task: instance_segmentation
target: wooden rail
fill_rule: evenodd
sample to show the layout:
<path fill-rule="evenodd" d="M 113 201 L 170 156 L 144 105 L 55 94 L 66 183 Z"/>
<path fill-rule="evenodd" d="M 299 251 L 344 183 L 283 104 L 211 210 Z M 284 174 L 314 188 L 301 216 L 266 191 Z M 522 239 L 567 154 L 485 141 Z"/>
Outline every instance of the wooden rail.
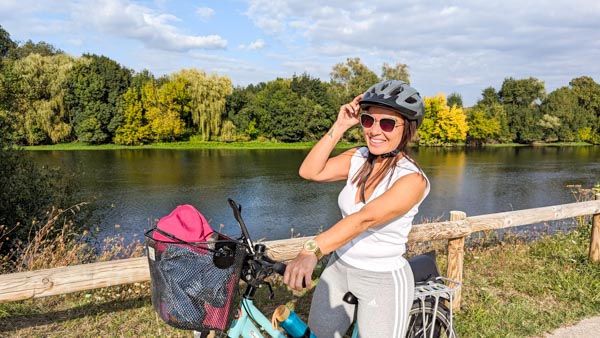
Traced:
<path fill-rule="evenodd" d="M 435 240 L 448 240 L 448 264 L 447 277 L 461 281 L 465 238 L 475 232 L 519 226 L 582 216 L 593 215 L 592 233 L 590 241 L 590 258 L 593 262 L 600 263 L 600 194 L 596 194 L 596 200 L 538 208 L 467 217 L 463 212 L 451 212 L 451 221 L 415 225 L 409 236 L 409 242 L 421 242 Z M 135 258 L 26 272 L 0 275 L 0 303 L 69 293 L 111 286 L 149 281 L 149 271 L 146 257 Z M 265 242 L 273 259 L 284 261 L 293 259 L 309 237 L 298 238 Z M 460 305 L 460 294 L 454 303 L 457 309 Z"/>

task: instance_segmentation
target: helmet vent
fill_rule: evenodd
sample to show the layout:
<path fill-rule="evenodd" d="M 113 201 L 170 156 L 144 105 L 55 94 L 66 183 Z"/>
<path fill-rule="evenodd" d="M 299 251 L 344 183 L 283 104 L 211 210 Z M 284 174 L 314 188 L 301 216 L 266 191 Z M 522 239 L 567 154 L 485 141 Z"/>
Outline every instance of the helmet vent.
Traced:
<path fill-rule="evenodd" d="M 396 96 L 402 92 L 403 92 L 404 88 L 401 86 L 393 90 L 390 94 L 390 96 Z"/>
<path fill-rule="evenodd" d="M 386 83 L 384 83 L 380 90 L 382 91 L 386 89 L 389 85 L 390 83 L 388 82 Z"/>
<path fill-rule="evenodd" d="M 419 101 L 415 98 L 414 99 L 414 95 L 409 97 L 405 100 L 406 103 L 413 104 Z"/>

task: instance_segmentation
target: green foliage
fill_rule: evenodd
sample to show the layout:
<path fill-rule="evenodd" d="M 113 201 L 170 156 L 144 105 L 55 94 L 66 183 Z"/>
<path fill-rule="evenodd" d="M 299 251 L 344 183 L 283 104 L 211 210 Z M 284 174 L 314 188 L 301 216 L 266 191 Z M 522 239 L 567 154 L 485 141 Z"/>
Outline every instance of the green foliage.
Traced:
<path fill-rule="evenodd" d="M 145 112 L 145 116 L 148 122 L 150 131 L 151 138 L 158 141 L 172 141 L 177 139 L 183 135 L 185 130 L 185 123 L 181 117 L 188 115 L 190 110 L 189 106 L 190 98 L 186 89 L 186 82 L 183 78 L 178 80 L 165 83 L 159 89 L 153 82 L 149 82 L 142 88 L 142 106 Z"/>
<path fill-rule="evenodd" d="M 386 63 L 382 64 L 382 76 L 381 76 L 383 80 L 398 80 L 403 81 L 410 84 L 410 76 L 408 70 L 408 65 L 400 63 L 398 63 L 394 66 L 391 66 Z"/>
<path fill-rule="evenodd" d="M 231 80 L 227 77 L 221 77 L 215 74 L 207 75 L 205 72 L 194 69 L 183 70 L 173 75 L 173 79 L 177 81 L 181 79 L 185 80 L 190 102 L 189 108 L 193 125 L 197 127 L 200 135 L 203 140 L 209 140 L 220 134 L 221 123 L 221 119 L 226 107 L 226 97 L 232 94 L 232 85 Z"/>
<path fill-rule="evenodd" d="M 146 122 L 146 118 L 142 106 L 142 99 L 141 88 L 130 87 L 126 93 L 124 94 L 121 106 L 123 111 L 124 121 L 118 128 L 115 135 L 114 142 L 117 144 L 131 145 L 142 144 L 150 138 L 149 131 L 149 127 Z"/>
<path fill-rule="evenodd" d="M 14 147 L 12 143 L 7 137 L 6 129 L 9 125 L 0 114 L 0 226 L 6 226 L 2 232 L 5 235 L 0 237 L 0 256 L 7 253 L 21 242 L 27 242 L 31 233 L 35 233 L 40 225 L 37 221 L 44 218 L 46 212 L 53 206 L 61 208 L 73 205 L 78 188 L 69 175 L 61 170 L 38 167 L 26 155 L 23 150 Z"/>
<path fill-rule="evenodd" d="M 85 55 L 75 63 L 66 82 L 65 103 L 72 116 L 74 131 L 79 142 L 106 143 L 111 142 L 115 132 L 119 127 L 118 123 L 111 123 L 118 109 L 117 103 L 123 93 L 127 91 L 131 80 L 131 71 L 122 67 L 117 63 L 104 56 L 90 55 Z"/>
<path fill-rule="evenodd" d="M 73 65 L 74 61 L 70 56 L 63 54 L 51 56 L 43 56 L 39 54 L 31 54 L 14 62 L 14 72 L 19 75 L 16 82 L 15 91 L 18 103 L 15 108 L 15 118 L 18 122 L 19 134 L 23 135 L 28 145 L 33 145 L 43 143 L 55 143 L 70 140 L 71 132 L 71 127 L 68 113 L 64 104 L 64 88 L 69 72 Z"/>
<path fill-rule="evenodd" d="M 496 117 L 490 118 L 486 117 L 485 112 L 481 110 L 474 110 L 469 114 L 468 119 L 469 130 L 467 136 L 469 143 L 473 143 L 479 145 L 489 142 L 498 138 L 500 131 L 500 124 Z"/>
<path fill-rule="evenodd" d="M 226 120 L 223 124 L 220 140 L 224 142 L 231 142 L 236 141 L 236 136 L 237 138 L 236 132 L 236 128 L 232 121 L 228 120 Z"/>
<path fill-rule="evenodd" d="M 364 92 L 372 85 L 380 81 L 379 77 L 365 65 L 360 60 L 360 58 L 347 58 L 346 63 L 339 63 L 334 66 L 331 74 L 332 96 L 334 105 L 338 107 L 350 101 L 356 96 Z"/>
<path fill-rule="evenodd" d="M 462 97 L 459 93 L 454 92 L 447 96 L 447 104 L 450 108 L 451 107 L 455 106 L 459 108 L 463 108 L 463 104 Z"/>
<path fill-rule="evenodd" d="M 10 34 L 0 25 L 0 58 L 3 58 L 9 55 L 9 53 L 17 47 L 17 44 L 10 38 Z"/>
<path fill-rule="evenodd" d="M 15 48 L 11 54 L 11 58 L 16 59 L 21 59 L 33 54 L 37 54 L 43 56 L 52 56 L 65 53 L 61 50 L 56 48 L 52 45 L 43 41 L 35 43 L 29 40 Z"/>

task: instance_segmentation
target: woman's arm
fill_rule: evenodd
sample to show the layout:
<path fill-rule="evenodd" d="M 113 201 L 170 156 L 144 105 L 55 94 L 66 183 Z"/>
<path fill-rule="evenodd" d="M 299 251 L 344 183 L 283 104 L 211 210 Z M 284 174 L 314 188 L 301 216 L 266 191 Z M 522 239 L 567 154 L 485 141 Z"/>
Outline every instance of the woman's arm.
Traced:
<path fill-rule="evenodd" d="M 358 115 L 360 107 L 358 103 L 362 96 L 361 94 L 353 99 L 353 101 L 340 107 L 340 111 L 336 120 L 326 135 L 322 137 L 305 158 L 299 169 L 299 175 L 305 179 L 322 182 L 342 180 L 347 178 L 350 163 L 350 159 L 355 150 L 349 150 L 337 156 L 330 158 L 331 153 L 346 131 L 350 128 L 358 123 Z"/>

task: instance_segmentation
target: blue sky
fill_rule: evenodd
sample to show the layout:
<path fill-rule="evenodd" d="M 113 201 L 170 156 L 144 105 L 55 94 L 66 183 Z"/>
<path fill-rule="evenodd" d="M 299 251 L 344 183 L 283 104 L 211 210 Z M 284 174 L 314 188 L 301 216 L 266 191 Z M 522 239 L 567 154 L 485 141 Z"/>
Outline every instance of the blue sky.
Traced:
<path fill-rule="evenodd" d="M 408 64 L 412 85 L 424 95 L 460 93 L 466 106 L 474 104 L 487 86 L 499 89 L 505 77 L 521 78 L 534 77 L 545 83 L 547 92 L 568 84 L 571 79 L 585 75 L 600 83 L 600 2 L 595 0 L 523 1 L 490 1 L 468 0 L 458 1 L 410 0 L 359 1 L 321 0 L 255 0 L 187 1 L 167 0 L 145 1 L 119 0 L 1 0 L 0 5 L 0 23 L 15 41 L 44 41 L 76 57 L 89 53 L 106 56 L 135 71 L 147 69 L 157 76 L 168 74 L 187 68 L 195 68 L 230 77 L 235 85 L 246 85 L 304 73 L 328 81 L 333 65 L 358 56 L 364 64 L 380 75 L 382 64 Z"/>

